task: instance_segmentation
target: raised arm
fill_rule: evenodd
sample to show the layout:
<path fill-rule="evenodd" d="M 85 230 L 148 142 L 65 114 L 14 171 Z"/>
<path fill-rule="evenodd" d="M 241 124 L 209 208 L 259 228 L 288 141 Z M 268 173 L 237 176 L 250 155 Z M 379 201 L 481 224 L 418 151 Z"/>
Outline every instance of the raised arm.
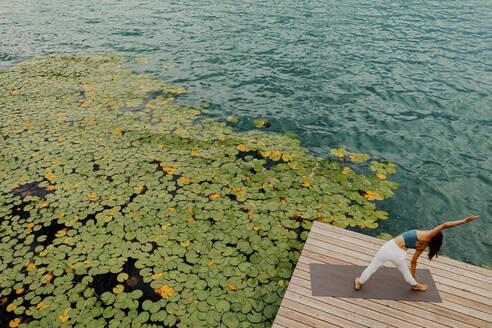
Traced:
<path fill-rule="evenodd" d="M 477 216 L 471 216 L 461 220 L 451 221 L 446 222 L 428 231 L 428 236 L 426 237 L 431 238 L 437 234 L 444 229 L 456 226 L 470 222 L 479 217 Z"/>

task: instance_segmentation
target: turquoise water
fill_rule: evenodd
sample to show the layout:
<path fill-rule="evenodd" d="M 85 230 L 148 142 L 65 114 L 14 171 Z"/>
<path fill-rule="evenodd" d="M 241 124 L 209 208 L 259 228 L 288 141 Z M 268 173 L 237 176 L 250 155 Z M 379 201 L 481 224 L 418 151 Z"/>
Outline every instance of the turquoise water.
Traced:
<path fill-rule="evenodd" d="M 232 115 L 240 119 L 239 129 L 253 129 L 252 119 L 266 117 L 272 124 L 270 131 L 288 131 L 297 133 L 303 145 L 316 155 L 328 156 L 330 148 L 345 144 L 350 150 L 368 153 L 374 158 L 391 160 L 398 165 L 398 173 L 391 178 L 402 185 L 393 198 L 378 203 L 379 207 L 390 213 L 390 219 L 382 223 L 378 229 L 364 232 L 374 235 L 382 231 L 394 234 L 413 228 L 426 229 L 445 221 L 476 214 L 481 217 L 472 223 L 445 231 L 444 254 L 467 262 L 492 266 L 492 163 L 492 97 L 492 3 L 488 1 L 434 1 L 418 2 L 396 1 L 227 1 L 137 1 L 123 0 L 111 3 L 95 1 L 72 2 L 31 0 L 15 4 L 0 3 L 0 68 L 4 69 L 36 55 L 103 51 L 128 56 L 148 55 L 149 63 L 136 68 L 173 84 L 187 86 L 188 92 L 178 100 L 184 104 L 211 103 L 211 116 L 222 118 Z M 173 63 L 173 68 L 160 68 L 163 63 Z"/>

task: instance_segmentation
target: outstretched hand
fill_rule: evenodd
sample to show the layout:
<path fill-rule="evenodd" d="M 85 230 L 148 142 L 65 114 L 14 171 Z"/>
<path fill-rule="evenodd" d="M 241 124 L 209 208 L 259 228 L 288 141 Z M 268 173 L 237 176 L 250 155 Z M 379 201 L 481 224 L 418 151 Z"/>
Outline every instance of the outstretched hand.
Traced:
<path fill-rule="evenodd" d="M 470 222 L 474 220 L 480 216 L 471 216 L 464 219 L 465 224 L 466 223 Z"/>

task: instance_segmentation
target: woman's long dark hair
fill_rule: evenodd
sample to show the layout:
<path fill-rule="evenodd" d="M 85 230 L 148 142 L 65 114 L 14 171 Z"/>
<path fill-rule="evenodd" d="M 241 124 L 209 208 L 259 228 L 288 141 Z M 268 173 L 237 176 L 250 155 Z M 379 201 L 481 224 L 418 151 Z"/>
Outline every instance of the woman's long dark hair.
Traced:
<path fill-rule="evenodd" d="M 442 244 L 443 236 L 441 232 L 440 232 L 433 237 L 432 237 L 429 243 L 428 244 L 429 250 L 428 255 L 430 261 L 434 256 L 438 257 L 438 253 L 440 249 Z"/>

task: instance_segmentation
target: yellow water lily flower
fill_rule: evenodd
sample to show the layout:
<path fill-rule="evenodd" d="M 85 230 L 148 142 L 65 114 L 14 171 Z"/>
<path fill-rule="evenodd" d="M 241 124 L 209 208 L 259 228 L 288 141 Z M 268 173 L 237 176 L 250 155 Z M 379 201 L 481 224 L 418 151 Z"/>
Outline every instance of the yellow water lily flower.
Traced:
<path fill-rule="evenodd" d="M 158 294 L 162 296 L 161 297 L 164 299 L 168 299 L 168 297 L 172 295 L 174 293 L 174 289 L 166 284 L 161 287 L 157 289 L 153 290 Z"/>
<path fill-rule="evenodd" d="M 222 194 L 216 193 L 209 196 L 209 198 L 210 200 L 214 200 L 221 197 L 221 195 Z"/>

